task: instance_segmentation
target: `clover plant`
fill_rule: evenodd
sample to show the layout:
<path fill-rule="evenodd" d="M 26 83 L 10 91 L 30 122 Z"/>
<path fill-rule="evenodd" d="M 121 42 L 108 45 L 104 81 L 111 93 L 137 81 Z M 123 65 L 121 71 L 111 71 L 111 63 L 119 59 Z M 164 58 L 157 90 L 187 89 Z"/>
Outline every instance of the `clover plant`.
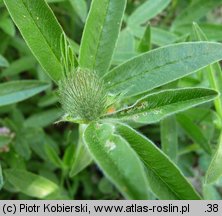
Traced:
<path fill-rule="evenodd" d="M 196 41 L 190 41 L 186 38 L 181 38 L 177 41 L 152 48 L 150 34 L 152 29 L 150 24 L 137 27 L 137 24 L 146 23 L 169 5 L 169 0 L 146 1 L 129 17 L 123 17 L 128 0 L 92 0 L 87 19 L 83 13 L 78 12 L 81 19 L 85 23 L 80 45 L 79 52 L 74 49 L 73 41 L 67 36 L 45 0 L 3 0 L 13 20 L 31 51 L 48 76 L 52 79 L 63 111 L 63 117 L 57 120 L 57 125 L 70 124 L 78 124 L 79 130 L 78 146 L 75 152 L 70 147 L 68 154 L 74 158 L 71 164 L 68 168 L 49 145 L 45 150 L 52 156 L 52 161 L 60 167 L 65 178 L 73 178 L 92 163 L 96 164 L 102 172 L 126 199 L 203 199 L 199 193 L 185 176 L 177 162 L 176 119 L 206 155 L 212 156 L 212 161 L 204 181 L 208 183 L 216 181 L 222 172 L 218 164 L 221 159 L 221 143 L 216 151 L 203 137 L 198 126 L 193 125 L 187 110 L 206 103 L 206 106 L 213 106 L 213 101 L 220 120 L 222 118 L 220 90 L 221 92 L 221 75 L 220 66 L 217 62 L 222 59 L 222 43 L 208 42 L 201 29 L 197 24 L 193 25 Z M 18 102 L 47 89 L 50 85 L 45 81 L 11 81 L 0 85 L 0 104 L 5 105 Z M 138 48 L 137 52 L 123 59 L 116 57 L 116 48 L 120 35 L 120 31 L 135 32 L 138 42 Z M 29 196 L 31 192 L 22 185 L 22 179 L 29 178 L 30 182 L 36 178 L 35 174 L 13 169 L 2 169 L 6 179 Z M 63 194 L 59 186 L 39 176 L 37 188 L 41 188 L 41 181 L 47 186 L 47 191 L 41 190 L 35 192 L 37 198 L 45 198 L 51 194 L 58 194 L 54 197 L 63 198 L 69 196 Z M 139 128 L 160 122 L 161 131 L 162 149 L 157 146 L 150 138 L 142 134 Z M 196 74 L 207 74 L 210 81 L 209 87 L 180 85 L 179 81 L 186 76 Z M 172 30 L 182 25 L 178 17 L 173 25 Z M 144 35 L 139 35 L 143 29 Z"/>

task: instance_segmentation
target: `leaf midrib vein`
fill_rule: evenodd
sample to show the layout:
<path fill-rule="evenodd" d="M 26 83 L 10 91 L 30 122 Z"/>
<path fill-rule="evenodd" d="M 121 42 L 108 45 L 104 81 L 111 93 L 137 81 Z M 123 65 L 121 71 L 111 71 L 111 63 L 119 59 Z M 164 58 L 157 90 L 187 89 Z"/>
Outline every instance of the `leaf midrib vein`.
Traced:
<path fill-rule="evenodd" d="M 50 45 L 49 41 L 47 39 L 41 29 L 38 24 L 38 22 L 36 22 L 31 12 L 28 7 L 25 3 L 24 0 L 22 0 L 22 2 L 24 6 L 24 7 L 32 19 L 32 23 L 33 22 L 40 33 L 45 40 L 45 41 L 49 48 L 49 50 L 51 50 L 56 59 L 59 63 L 60 64 L 61 64 L 60 61 L 59 57 L 56 55 L 54 51 Z"/>
<path fill-rule="evenodd" d="M 190 101 L 190 102 L 194 101 L 198 99 L 203 99 L 203 100 L 209 97 L 213 95 L 207 95 L 209 96 L 205 96 L 197 98 L 187 99 L 188 100 L 179 101 L 172 103 L 159 106 L 155 108 L 147 109 L 142 110 L 144 111 L 139 112 L 135 112 L 131 115 L 137 114 L 141 114 L 145 112 L 152 112 L 154 110 L 164 107 L 172 105 L 179 104 L 182 102 L 186 102 Z M 123 115 L 123 118 L 128 116 L 130 115 L 125 114 L 127 115 Z M 198 104 L 203 102 L 204 104 L 204 101 L 200 101 Z M 210 99 L 211 98 L 209 98 L 208 102 Z"/>
<path fill-rule="evenodd" d="M 100 46 L 101 40 L 101 38 L 103 34 L 104 28 L 104 24 L 106 20 L 106 15 L 108 14 L 108 10 L 110 5 L 110 2 L 112 1 L 108 0 L 108 2 L 107 6 L 105 10 L 105 14 L 104 19 L 102 24 L 102 28 L 99 34 L 99 38 L 97 39 L 99 39 L 97 44 L 96 51 L 95 56 L 94 54 L 93 69 L 95 69 L 96 59 L 97 59 L 98 51 Z"/>
<path fill-rule="evenodd" d="M 145 71 L 135 75 L 136 76 L 131 76 L 128 78 L 118 82 L 115 82 L 111 87 L 110 85 L 108 89 L 110 89 L 115 88 L 113 87 L 123 84 L 121 83 L 125 83 L 129 81 L 130 80 L 136 79 L 137 80 L 139 76 L 141 76 L 148 73 L 152 73 L 156 71 L 158 69 L 162 67 L 163 67 L 177 63 L 181 62 L 188 59 L 195 57 L 193 56 L 189 55 L 191 56 L 186 56 L 186 57 L 181 59 L 177 61 L 177 60 L 169 62 L 170 63 L 163 64 L 159 66 L 157 66 L 151 69 L 150 71 L 146 70 Z M 204 54 L 203 52 L 201 56 L 203 56 L 207 55 L 212 52 L 205 52 Z M 193 72 L 190 72 L 184 75 L 185 76 L 189 74 Z M 112 70 L 115 71 L 115 69 Z M 120 65 L 119 67 L 121 67 Z M 197 68 L 196 70 L 198 70 Z"/>
<path fill-rule="evenodd" d="M 140 157 L 144 164 L 146 164 L 157 177 L 170 189 L 171 192 L 172 190 L 173 194 L 175 194 L 179 199 L 183 198 L 182 199 L 184 198 L 180 196 L 167 182 L 155 171 L 150 164 L 151 163 L 146 162 L 141 156 Z M 153 146 L 151 147 L 153 147 L 158 151 L 160 151 L 157 147 Z M 185 178 L 185 182 L 190 185 L 190 184 Z M 172 164 L 175 169 L 176 167 Z M 167 157 L 168 161 L 172 162 L 168 159 Z M 138 135 L 138 134 L 136 131 L 137 135 Z M 144 139 L 143 136 L 142 139 Z M 141 155 L 142 154 L 137 154 L 140 155 Z M 181 175 L 180 171 L 179 172 Z"/>

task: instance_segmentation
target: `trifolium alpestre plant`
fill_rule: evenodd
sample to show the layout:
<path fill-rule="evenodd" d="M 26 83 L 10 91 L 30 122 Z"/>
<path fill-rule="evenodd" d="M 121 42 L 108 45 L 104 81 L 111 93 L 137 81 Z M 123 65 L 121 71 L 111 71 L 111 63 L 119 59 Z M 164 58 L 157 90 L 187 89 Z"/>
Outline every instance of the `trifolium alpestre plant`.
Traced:
<path fill-rule="evenodd" d="M 141 21 L 141 10 L 131 14 L 122 22 L 128 0 L 92 0 L 82 35 L 80 47 L 76 46 L 75 51 L 78 57 L 74 54 L 62 29 L 45 0 L 32 1 L 28 0 L 17 0 L 15 5 L 13 0 L 4 0 L 7 7 L 13 19 L 34 55 L 48 74 L 59 86 L 60 101 L 66 114 L 62 120 L 79 123 L 79 133 L 78 140 L 71 136 L 64 152 L 62 161 L 55 151 L 51 151 L 48 145 L 46 151 L 40 148 L 41 157 L 43 150 L 48 162 L 48 157 L 56 167 L 61 169 L 61 182 L 59 187 L 54 182 L 49 185 L 49 179 L 45 180 L 47 187 L 56 189 L 49 192 L 63 199 L 65 188 L 69 199 L 77 198 L 75 192 L 71 192 L 76 183 L 72 177 L 78 174 L 93 161 L 97 164 L 104 174 L 116 187 L 126 199 L 189 199 L 201 199 L 200 195 L 193 187 L 179 168 L 177 158 L 181 153 L 177 151 L 178 138 L 177 131 L 177 122 L 187 130 L 187 125 L 198 133 L 194 137 L 195 149 L 210 156 L 212 151 L 210 143 L 201 134 L 200 130 L 195 121 L 190 120 L 187 113 L 180 113 L 196 106 L 215 100 L 215 109 L 220 115 L 221 111 L 221 98 L 217 98 L 222 77 L 213 75 L 216 70 L 220 73 L 220 65 L 216 68 L 210 66 L 222 58 L 222 45 L 214 42 L 191 42 L 175 43 L 162 47 L 162 41 L 160 47 L 154 49 L 149 45 L 156 40 L 151 40 L 150 34 L 154 29 L 149 26 L 145 29 Z M 185 88 L 184 84 L 176 81 L 186 76 L 193 74 L 209 65 L 210 80 L 217 82 L 208 84 L 214 89 L 207 88 L 197 76 L 192 77 L 192 84 Z M 33 196 L 33 190 L 29 190 L 21 184 L 20 176 L 29 176 L 28 171 L 12 169 L 4 171 L 10 183 L 20 190 Z M 138 131 L 138 127 L 160 122 L 161 146 L 155 144 L 147 137 Z M 221 150 L 220 145 L 207 171 L 205 182 L 210 183 L 215 182 L 221 175 L 221 169 L 218 165 L 218 156 Z M 14 94 L 15 90 L 9 82 L 9 93 L 7 99 L 14 101 Z M 133 29 L 140 30 L 142 38 L 134 38 Z M 134 49 L 134 42 L 142 43 L 142 49 Z M 164 1 L 155 1 L 158 2 L 155 7 L 158 12 Z M 122 52 L 122 47 L 127 43 L 127 51 Z M 34 198 L 47 198 L 38 193 Z M 31 180 L 39 177 L 31 173 Z M 28 152 L 26 148 L 23 151 L 26 159 Z M 143 9 L 155 8 L 141 5 Z M 200 111 L 191 110 L 195 116 Z M 27 181 L 36 188 L 33 183 L 38 181 Z M 66 132 L 59 142 L 66 138 Z M 2 185 L 0 167 L 0 187 Z M 16 177 L 19 184 L 14 184 Z M 150 0 L 143 3 L 149 5 Z M 181 146 L 187 151 L 186 145 Z M 76 142 L 78 147 L 74 150 Z M 121 46 L 118 50 L 118 42 Z M 6 88 L 3 83 L 2 89 Z M 194 134 L 192 130 L 191 139 Z M 196 140 L 199 135 L 201 139 Z M 28 129 L 28 133 L 33 131 Z"/>

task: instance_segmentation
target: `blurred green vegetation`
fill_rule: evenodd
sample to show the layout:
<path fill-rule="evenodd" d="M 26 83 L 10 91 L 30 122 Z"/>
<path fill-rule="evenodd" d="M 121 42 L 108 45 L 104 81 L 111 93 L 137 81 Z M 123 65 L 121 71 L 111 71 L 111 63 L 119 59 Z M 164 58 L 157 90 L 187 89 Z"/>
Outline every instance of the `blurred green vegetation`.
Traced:
<path fill-rule="evenodd" d="M 47 88 L 35 93 L 33 97 L 18 103 L 0 107 L 0 161 L 5 182 L 0 194 L 0 199 L 124 199 L 103 174 L 93 162 L 85 169 L 73 177 L 69 176 L 77 148 L 79 128 L 74 124 L 56 122 L 64 114 L 58 101 L 56 85 L 47 76 L 30 51 L 13 22 L 2 0 L 0 0 L 0 82 L 27 80 L 35 79 L 47 84 Z M 175 43 L 200 40 L 196 36 L 193 23 L 197 22 L 209 41 L 222 41 L 222 0 L 177 0 L 165 1 L 165 5 L 158 5 L 159 10 L 150 10 L 150 5 L 155 6 L 155 0 L 128 0 L 123 23 L 113 58 L 112 66 L 118 65 L 142 52 L 159 47 Z M 165 129 L 164 125 L 171 124 L 174 129 L 173 138 L 178 144 L 178 155 L 171 151 L 173 159 L 205 199 L 222 199 L 222 177 L 213 184 L 205 184 L 204 179 L 212 157 L 202 149 L 201 145 L 209 144 L 215 152 L 222 126 L 220 115 L 210 102 L 184 112 L 171 119 L 164 120 L 160 123 L 139 127 L 140 131 L 154 142 L 167 153 L 168 149 L 164 148 L 163 138 L 171 134 L 170 130 Z M 78 55 L 81 38 L 88 11 L 91 4 L 91 0 L 48 0 L 49 5 L 69 38 L 74 52 Z M 202 71 L 169 84 L 165 87 L 177 86 L 182 87 L 210 87 L 208 74 Z"/>

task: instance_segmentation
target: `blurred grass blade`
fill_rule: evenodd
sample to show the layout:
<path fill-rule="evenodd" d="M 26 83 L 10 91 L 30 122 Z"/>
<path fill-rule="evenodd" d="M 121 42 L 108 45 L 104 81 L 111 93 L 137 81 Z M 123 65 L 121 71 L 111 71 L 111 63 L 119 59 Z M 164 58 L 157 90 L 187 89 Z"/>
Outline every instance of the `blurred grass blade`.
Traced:
<path fill-rule="evenodd" d="M 163 46 L 177 42 L 180 37 L 174 33 L 157 27 L 151 27 L 151 39 L 152 44 L 154 44 L 158 46 Z M 144 35 L 146 28 L 142 26 L 138 26 L 140 27 L 135 27 L 131 33 L 132 34 L 136 37 L 141 39 Z M 184 34 L 188 33 L 186 32 L 186 30 Z"/>
<path fill-rule="evenodd" d="M 119 33 L 120 28 L 126 4 L 126 0 L 93 0 L 91 4 L 91 8 L 87 19 L 82 38 L 80 49 L 79 63 L 82 68 L 87 68 L 96 71 L 100 76 L 104 75 L 107 71 L 110 65 Z"/>
<path fill-rule="evenodd" d="M 193 30 L 195 38 L 195 40 L 203 41 L 207 41 L 208 40 L 207 37 L 197 23 L 193 22 Z"/>
<path fill-rule="evenodd" d="M 210 41 L 220 41 L 222 36 L 222 25 L 218 24 L 210 23 L 201 23 L 198 25 L 200 28 L 204 33 Z"/>
<path fill-rule="evenodd" d="M 0 77 L 6 77 L 13 76 L 17 75 L 22 72 L 31 70 L 31 69 L 35 68 L 37 62 L 33 56 L 24 56 L 19 59 L 14 61 L 5 69 L 0 73 Z"/>
<path fill-rule="evenodd" d="M 0 163 L 0 191 L 1 189 L 2 188 L 4 183 L 3 178 L 1 165 Z"/>
<path fill-rule="evenodd" d="M 202 72 L 208 72 L 208 77 L 211 88 L 220 92 L 220 96 L 214 101 L 216 110 L 221 119 L 222 119 L 222 72 L 221 67 L 219 63 L 214 63 L 216 64 L 210 65 L 202 70 L 204 71 Z M 197 24 L 195 23 L 194 22 L 193 27 L 196 39 L 200 41 L 206 41 L 208 40 L 207 37 Z"/>
<path fill-rule="evenodd" d="M 16 103 L 31 97 L 45 90 L 49 87 L 49 84 L 45 82 L 37 81 L 19 80 L 21 81 L 12 81 L 1 84 L 0 85 L 0 106 L 8 105 L 11 104 Z"/>
<path fill-rule="evenodd" d="M 207 12 L 211 11 L 212 9 L 216 7 L 222 3 L 222 0 L 209 0 L 205 1 L 201 0 L 196 0 L 198 1 L 192 1 L 192 3 L 179 14 L 174 21 L 172 26 L 174 30 L 178 26 L 189 23 L 191 26 L 192 22 L 197 21 L 203 17 L 206 16 Z"/>
<path fill-rule="evenodd" d="M 19 131 L 18 129 L 16 136 L 17 136 L 16 139 L 15 145 L 14 147 L 16 152 L 22 157 L 27 160 L 30 160 L 31 158 L 31 153 L 32 153 L 28 142 L 27 141 L 25 137 L 25 135 L 23 131 Z"/>
<path fill-rule="evenodd" d="M 46 156 L 45 149 L 45 145 L 48 145 L 52 143 L 49 143 L 47 137 L 42 128 L 27 128 L 26 131 L 27 131 L 25 135 L 26 140 L 30 147 L 32 152 L 34 152 L 37 156 L 46 161 L 48 161 L 48 157 Z M 59 153 L 58 150 L 57 152 Z"/>
<path fill-rule="evenodd" d="M 54 105 L 59 102 L 59 100 L 56 90 L 54 91 L 47 92 L 47 94 L 46 94 L 39 99 L 38 104 L 39 107 L 44 108 L 48 107 L 52 105 Z"/>
<path fill-rule="evenodd" d="M 222 25 L 218 24 L 210 23 L 198 23 L 198 25 L 200 28 L 204 33 L 207 37 L 209 42 L 210 41 L 220 41 L 222 37 Z M 183 24 L 185 25 L 178 26 L 176 30 L 177 33 L 181 35 L 186 35 L 188 33 L 192 36 L 192 40 L 195 35 L 191 34 L 192 33 L 192 27 L 194 27 L 190 24 Z"/>
<path fill-rule="evenodd" d="M 0 67 L 8 67 L 9 65 L 8 61 L 1 55 L 0 56 Z"/>
<path fill-rule="evenodd" d="M 208 42 L 191 42 L 189 43 L 181 43 L 170 45 L 153 50 L 132 59 L 116 67 L 108 73 L 105 77 L 105 82 L 109 91 L 114 94 L 122 93 L 123 91 L 126 92 L 125 97 L 136 95 L 150 90 L 186 76 L 191 74 L 208 65 L 216 62 L 222 59 L 222 44 L 218 43 Z"/>
<path fill-rule="evenodd" d="M 6 180 L 8 181 L 16 188 L 21 192 L 31 197 L 36 198 L 43 199 L 53 193 L 58 193 L 59 191 L 59 187 L 53 182 L 43 177 L 24 170 L 9 169 L 4 171 L 5 177 L 6 175 Z"/>
<path fill-rule="evenodd" d="M 12 18 L 4 17 L 4 14 L 2 18 L 0 16 L 0 29 L 1 29 L 7 34 L 12 37 L 14 37 L 16 32 L 15 26 L 12 20 L 10 19 Z"/>
<path fill-rule="evenodd" d="M 138 51 L 141 53 L 147 52 L 147 51 L 151 50 L 151 27 L 149 23 L 146 28 L 143 36 L 140 42 L 138 47 Z"/>
<path fill-rule="evenodd" d="M 53 108 L 48 110 L 40 112 L 41 113 L 36 113 L 27 118 L 24 122 L 24 126 L 26 127 L 39 128 L 43 128 L 52 124 L 60 118 L 62 117 L 63 113 L 63 111 L 61 109 L 57 108 Z"/>
<path fill-rule="evenodd" d="M 70 175 L 71 177 L 78 174 L 80 172 L 88 166 L 92 161 L 92 157 L 82 137 L 83 137 L 83 133 L 86 127 L 85 125 L 80 125 L 79 128 L 79 137 L 77 150 L 76 150 L 73 163 L 71 168 Z"/>
<path fill-rule="evenodd" d="M 222 132 L 220 135 L 218 146 L 216 151 L 208 168 L 205 178 L 205 182 L 208 184 L 213 183 L 219 179 L 221 177 L 222 173 L 222 168 L 221 164 L 222 158 Z"/>
<path fill-rule="evenodd" d="M 62 160 L 63 161 L 64 169 L 68 170 L 68 172 L 73 162 L 74 157 L 73 155 L 75 152 L 75 148 L 76 148 L 75 144 L 70 143 L 65 149 Z"/>
<path fill-rule="evenodd" d="M 121 136 L 128 141 L 130 145 L 135 151 L 143 162 L 147 170 L 147 175 L 150 186 L 154 194 L 160 199 L 164 199 L 171 200 L 169 199 L 180 200 L 197 200 L 201 198 L 174 163 L 160 150 L 148 139 L 131 128 L 129 126 L 121 124 L 117 124 L 117 130 Z"/>
<path fill-rule="evenodd" d="M 61 56 L 60 51 L 60 37 L 63 31 L 56 19 L 51 10 L 47 4 L 44 0 L 32 1 L 34 0 L 17 0 L 15 5 L 15 0 L 3 0 L 13 20 L 19 29 L 29 47 L 41 65 L 47 73 L 54 81 L 58 81 L 62 76 L 62 69 L 60 61 Z"/>
<path fill-rule="evenodd" d="M 200 129 L 192 120 L 192 119 L 187 116 L 188 115 L 182 114 L 178 114 L 177 117 L 177 121 L 178 121 L 180 125 L 191 139 L 201 147 L 206 153 L 211 154 L 211 147 L 209 143 L 209 142 Z"/>
<path fill-rule="evenodd" d="M 47 142 L 44 146 L 47 159 L 56 167 L 63 169 L 63 164 L 62 160 L 59 157 L 55 149 L 50 145 L 48 145 Z"/>
<path fill-rule="evenodd" d="M 69 1 L 75 12 L 79 17 L 83 23 L 85 22 L 87 15 L 87 4 L 85 0 L 69 0 Z"/>
<path fill-rule="evenodd" d="M 176 163 L 177 163 L 177 159 L 178 141 L 177 126 L 176 121 L 174 116 L 170 116 L 162 120 L 160 124 L 161 128 L 161 146 L 164 153 L 169 156 L 169 158 Z"/>
<path fill-rule="evenodd" d="M 200 88 L 186 88 L 182 89 L 175 89 L 165 90 L 158 92 L 150 94 L 140 99 L 133 105 L 126 108 L 121 109 L 116 112 L 106 117 L 116 118 L 122 121 L 127 122 L 134 122 L 146 124 L 155 123 L 168 116 L 185 110 L 195 106 L 212 100 L 218 95 L 216 91 L 208 89 Z"/>
<path fill-rule="evenodd" d="M 115 126 L 107 123 L 105 124 L 91 123 L 87 128 L 84 134 L 84 138 L 86 143 L 93 158 L 98 165 L 102 170 L 106 176 L 119 190 L 127 199 L 148 199 L 148 187 L 144 169 L 143 165 L 139 159 L 137 155 L 125 140 L 120 136 L 115 133 Z"/>
<path fill-rule="evenodd" d="M 154 0 L 156 1 L 151 0 L 147 0 L 136 9 L 129 17 L 128 22 L 128 26 L 133 30 L 135 26 L 143 24 L 149 20 L 154 17 L 162 11 L 168 6 L 171 1 L 169 0 Z"/>

